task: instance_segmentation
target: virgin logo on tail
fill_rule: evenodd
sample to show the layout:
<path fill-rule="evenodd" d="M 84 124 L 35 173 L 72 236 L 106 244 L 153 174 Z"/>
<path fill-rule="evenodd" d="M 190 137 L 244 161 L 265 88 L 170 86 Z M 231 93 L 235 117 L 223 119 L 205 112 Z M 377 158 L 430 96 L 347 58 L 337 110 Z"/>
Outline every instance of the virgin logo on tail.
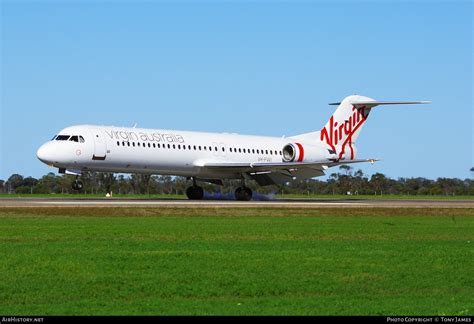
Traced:
<path fill-rule="evenodd" d="M 366 106 L 362 106 L 358 108 L 352 106 L 353 114 L 348 119 L 340 123 L 334 120 L 334 114 L 329 121 L 329 129 L 325 126 L 321 131 L 320 140 L 326 142 L 330 146 L 333 151 L 337 152 L 336 146 L 339 146 L 342 141 L 341 148 L 338 159 L 341 159 L 345 151 L 346 146 L 349 145 L 351 152 L 351 159 L 354 159 L 354 150 L 352 144 L 352 136 L 364 123 L 369 115 L 370 109 L 366 109 Z"/>

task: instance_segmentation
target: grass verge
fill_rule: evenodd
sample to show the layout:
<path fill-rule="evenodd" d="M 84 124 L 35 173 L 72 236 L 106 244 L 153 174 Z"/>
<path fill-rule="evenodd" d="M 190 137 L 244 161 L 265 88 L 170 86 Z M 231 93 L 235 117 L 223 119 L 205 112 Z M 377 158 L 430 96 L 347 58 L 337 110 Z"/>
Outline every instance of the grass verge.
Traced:
<path fill-rule="evenodd" d="M 359 209 L 232 209 L 114 208 L 1 208 L 0 213 L 0 250 L 1 254 L 0 313 L 16 315 L 203 315 L 207 314 L 236 315 L 468 315 L 473 313 L 474 279 L 474 209 L 397 209 L 381 208 Z"/>

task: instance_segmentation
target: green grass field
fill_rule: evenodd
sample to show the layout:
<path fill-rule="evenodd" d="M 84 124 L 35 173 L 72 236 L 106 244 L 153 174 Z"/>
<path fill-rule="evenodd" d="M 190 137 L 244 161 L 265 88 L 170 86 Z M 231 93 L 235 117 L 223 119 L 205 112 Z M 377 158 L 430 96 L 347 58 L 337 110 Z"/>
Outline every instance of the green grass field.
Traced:
<path fill-rule="evenodd" d="M 140 314 L 169 315 L 175 314 L 263 315 L 472 315 L 474 311 L 474 209 L 287 209 L 193 209 L 149 208 L 0 208 L 0 313 L 14 315 L 130 315 Z"/>

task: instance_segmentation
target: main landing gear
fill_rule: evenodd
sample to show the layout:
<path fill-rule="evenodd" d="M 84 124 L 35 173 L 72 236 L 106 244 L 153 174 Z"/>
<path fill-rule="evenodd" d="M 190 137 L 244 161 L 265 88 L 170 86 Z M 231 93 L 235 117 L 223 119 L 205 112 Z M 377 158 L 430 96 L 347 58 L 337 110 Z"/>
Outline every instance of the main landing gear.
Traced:
<path fill-rule="evenodd" d="M 193 186 L 187 188 L 186 193 L 188 199 L 193 200 L 202 200 L 204 196 L 204 191 L 202 187 L 197 186 L 196 181 L 193 177 Z"/>
<path fill-rule="evenodd" d="M 193 182 L 192 186 L 187 188 L 186 193 L 188 199 L 193 200 L 202 200 L 204 196 L 204 189 L 196 184 L 196 179 L 192 178 Z M 235 190 L 235 199 L 238 201 L 249 201 L 253 198 L 252 197 L 253 194 L 251 189 L 245 186 L 245 182 L 242 178 L 242 185 Z"/>
<path fill-rule="evenodd" d="M 235 191 L 235 199 L 239 201 L 250 201 L 252 198 L 252 191 L 250 188 L 243 186 L 242 187 L 238 187 Z"/>
<path fill-rule="evenodd" d="M 245 185 L 245 180 L 246 179 L 242 178 L 242 185 L 235 190 L 235 199 L 238 201 L 250 201 L 252 198 L 252 190 Z"/>
<path fill-rule="evenodd" d="M 81 191 L 82 190 L 84 186 L 83 182 L 79 180 L 79 176 L 76 176 L 76 178 L 74 182 L 72 184 L 72 189 L 77 191 Z"/>

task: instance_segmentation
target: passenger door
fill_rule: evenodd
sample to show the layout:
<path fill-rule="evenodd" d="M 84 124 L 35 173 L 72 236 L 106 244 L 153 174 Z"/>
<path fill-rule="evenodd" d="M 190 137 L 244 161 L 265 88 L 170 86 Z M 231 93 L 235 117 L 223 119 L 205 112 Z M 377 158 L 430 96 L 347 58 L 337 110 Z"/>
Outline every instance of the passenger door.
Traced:
<path fill-rule="evenodd" d="M 92 136 L 93 134 L 94 144 L 94 153 L 92 159 L 95 160 L 105 160 L 106 158 L 107 150 L 107 146 L 105 136 L 104 136 L 102 131 L 98 128 L 91 128 Z"/>

